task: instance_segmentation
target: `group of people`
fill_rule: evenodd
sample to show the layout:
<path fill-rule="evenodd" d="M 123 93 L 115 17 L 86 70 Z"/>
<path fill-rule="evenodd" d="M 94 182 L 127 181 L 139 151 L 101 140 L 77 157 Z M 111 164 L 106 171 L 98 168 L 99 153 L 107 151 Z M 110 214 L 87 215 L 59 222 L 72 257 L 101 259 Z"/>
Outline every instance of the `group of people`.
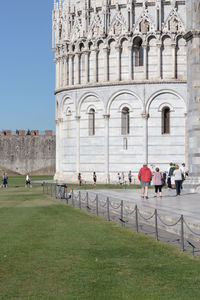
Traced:
<path fill-rule="evenodd" d="M 120 175 L 120 173 L 117 173 L 116 182 L 116 184 L 120 185 L 124 185 L 126 184 L 125 175 L 123 171 Z M 128 173 L 128 184 L 131 185 L 132 181 L 132 174 L 130 170 Z"/>
<path fill-rule="evenodd" d="M 182 184 L 188 174 L 185 170 L 185 164 L 183 163 L 180 168 L 178 164 L 170 163 L 167 174 L 165 173 L 167 172 L 161 173 L 158 167 L 156 168 L 154 172 L 151 171 L 145 163 L 138 173 L 138 178 L 141 184 L 141 197 L 144 198 L 148 199 L 148 190 L 150 185 L 152 181 L 155 188 L 155 193 L 154 197 L 160 196 L 161 199 L 162 197 L 162 188 L 166 183 L 166 175 L 167 177 L 167 183 L 169 189 L 174 188 L 176 189 L 176 196 L 180 196 L 182 187 Z"/>
<path fill-rule="evenodd" d="M 4 188 L 7 188 L 8 186 L 8 174 L 5 172 L 3 172 L 2 179 L 2 186 L 0 187 Z M 26 175 L 25 183 L 25 187 L 31 187 L 31 182 L 29 174 Z"/>
<path fill-rule="evenodd" d="M 82 184 L 82 178 L 81 173 L 78 173 L 78 185 L 81 186 Z M 97 177 L 96 172 L 93 172 L 93 184 L 96 185 L 97 179 Z"/>

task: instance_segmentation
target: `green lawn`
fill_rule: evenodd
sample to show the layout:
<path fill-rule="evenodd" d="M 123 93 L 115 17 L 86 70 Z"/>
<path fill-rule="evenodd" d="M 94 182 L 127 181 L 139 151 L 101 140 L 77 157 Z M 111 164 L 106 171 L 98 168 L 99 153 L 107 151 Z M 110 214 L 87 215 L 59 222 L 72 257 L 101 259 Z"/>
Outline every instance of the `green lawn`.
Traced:
<path fill-rule="evenodd" d="M 192 259 L 187 253 L 181 254 L 178 249 L 160 242 L 156 243 L 152 238 L 139 234 L 134 233 L 131 229 L 121 227 L 117 224 L 107 221 L 65 205 L 54 199 L 42 194 L 42 188 L 40 184 L 34 185 L 32 189 L 24 188 L 22 179 L 17 183 L 16 178 L 9 178 L 9 189 L 0 189 L 0 299 L 11 300 L 56 300 L 81 299 L 90 300 L 161 299 L 200 299 L 200 262 L 199 258 Z"/>

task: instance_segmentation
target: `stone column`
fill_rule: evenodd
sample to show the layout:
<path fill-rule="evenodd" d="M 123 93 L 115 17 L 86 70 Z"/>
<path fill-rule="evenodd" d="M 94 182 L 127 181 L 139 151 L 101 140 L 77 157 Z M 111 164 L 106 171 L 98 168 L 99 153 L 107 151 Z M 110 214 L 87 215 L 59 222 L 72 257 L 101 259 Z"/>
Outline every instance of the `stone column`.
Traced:
<path fill-rule="evenodd" d="M 187 82 L 188 86 L 188 97 L 187 101 L 188 105 L 188 112 L 187 116 L 188 120 L 188 156 L 189 178 L 185 184 L 189 191 L 194 192 L 200 192 L 200 0 L 191 0 L 186 3 L 186 9 L 188 24 L 188 32 L 185 36 L 187 43 L 187 51 L 188 72 L 187 76 L 188 80 Z"/>
<path fill-rule="evenodd" d="M 87 84 L 89 80 L 89 51 L 85 51 L 85 83 Z"/>
<path fill-rule="evenodd" d="M 176 53 L 176 43 L 172 43 L 171 47 L 172 45 L 172 78 L 175 79 L 177 78 L 177 70 L 176 72 L 177 68 L 177 64 Z"/>
<path fill-rule="evenodd" d="M 107 82 L 109 81 L 109 71 L 108 56 L 108 51 L 109 51 L 107 47 L 105 47 L 103 48 L 104 52 L 104 81 Z"/>
<path fill-rule="evenodd" d="M 144 42 L 142 46 L 143 46 L 144 63 L 144 78 L 146 81 L 147 77 L 147 44 L 145 43 Z"/>
<path fill-rule="evenodd" d="M 79 84 L 80 82 L 80 53 L 76 53 L 75 56 L 75 84 Z"/>
<path fill-rule="evenodd" d="M 72 85 L 72 69 L 73 71 L 72 63 L 72 54 L 69 54 L 68 58 L 69 60 L 69 85 Z"/>
<path fill-rule="evenodd" d="M 60 79 L 60 83 L 59 87 L 62 87 L 63 85 L 63 58 L 60 58 L 59 61 L 59 67 Z"/>
<path fill-rule="evenodd" d="M 59 172 L 59 123 L 58 119 L 55 120 L 56 126 L 56 174 L 60 173 Z"/>
<path fill-rule="evenodd" d="M 76 133 L 77 131 L 76 136 L 76 153 L 77 159 L 76 157 L 77 167 L 76 165 L 77 173 L 81 172 L 80 171 L 80 116 L 76 116 Z"/>
<path fill-rule="evenodd" d="M 157 65 L 157 73 L 158 79 L 161 79 L 162 75 L 162 71 L 161 67 L 162 69 L 161 63 L 162 65 L 161 58 L 162 44 L 160 43 L 157 44 L 157 50 L 158 54 L 157 58 L 158 56 Z"/>
<path fill-rule="evenodd" d="M 106 115 L 104 115 L 105 125 L 105 139 L 104 143 L 105 147 L 105 173 L 106 183 L 110 183 L 109 165 L 109 121 L 110 115 L 108 114 Z"/>
<path fill-rule="evenodd" d="M 119 81 L 121 80 L 121 48 L 119 45 L 115 47 L 116 51 L 116 57 L 117 55 L 116 60 L 116 80 Z"/>
<path fill-rule="evenodd" d="M 64 71 L 63 69 L 63 86 L 65 87 L 67 84 L 67 58 L 65 55 L 63 58 L 64 62 L 63 67 Z"/>
<path fill-rule="evenodd" d="M 58 118 L 58 148 L 56 150 L 58 151 L 57 155 L 58 159 L 58 172 L 59 174 L 62 173 L 63 169 L 62 171 L 63 154 L 64 149 L 63 148 L 63 143 L 62 130 L 63 120 L 62 118 Z"/>
<path fill-rule="evenodd" d="M 131 44 L 129 47 L 128 45 L 129 55 L 129 59 L 128 57 L 129 61 L 129 80 L 133 80 L 133 53 L 132 55 L 133 48 Z"/>
<path fill-rule="evenodd" d="M 143 140 L 145 141 L 143 143 L 144 147 L 144 162 L 147 163 L 148 163 L 148 122 L 149 114 L 148 114 L 145 112 L 144 111 L 141 115 L 143 119 L 144 136 Z"/>
<path fill-rule="evenodd" d="M 55 59 L 56 69 L 56 81 L 55 86 L 56 84 L 56 89 L 60 88 L 59 87 L 59 60 L 57 59 Z"/>
<path fill-rule="evenodd" d="M 96 48 L 91 51 L 94 51 L 94 62 L 93 77 L 93 82 L 95 82 L 95 84 L 98 80 L 97 76 L 98 78 L 98 61 L 97 63 L 98 55 L 98 49 Z"/>

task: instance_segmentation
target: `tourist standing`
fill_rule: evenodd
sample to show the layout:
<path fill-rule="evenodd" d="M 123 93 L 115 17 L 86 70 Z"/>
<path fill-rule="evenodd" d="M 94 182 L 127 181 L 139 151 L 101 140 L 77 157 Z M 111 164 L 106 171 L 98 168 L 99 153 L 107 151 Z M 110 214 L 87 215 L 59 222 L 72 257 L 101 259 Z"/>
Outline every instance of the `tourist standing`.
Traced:
<path fill-rule="evenodd" d="M 173 174 L 173 173 L 175 169 L 175 165 L 174 163 L 170 163 L 170 167 L 168 171 L 168 188 L 174 188 L 175 186 L 175 180 Z"/>
<path fill-rule="evenodd" d="M 78 185 L 81 186 L 82 182 L 81 173 L 78 173 Z"/>
<path fill-rule="evenodd" d="M 128 177 L 129 185 L 131 185 L 132 181 L 132 174 L 130 170 L 128 173 Z"/>
<path fill-rule="evenodd" d="M 159 172 L 159 168 L 156 168 L 155 171 L 156 171 L 153 175 L 153 182 L 155 189 L 155 193 L 154 197 L 158 197 L 157 196 L 159 190 L 159 195 L 161 199 L 162 197 L 162 179 L 163 177 L 160 171 Z"/>
<path fill-rule="evenodd" d="M 119 185 L 121 181 L 121 178 L 120 173 L 118 173 L 116 179 L 116 184 L 118 184 Z"/>
<path fill-rule="evenodd" d="M 176 196 L 180 196 L 181 190 L 182 176 L 182 172 L 179 167 L 180 166 L 176 165 L 173 174 L 175 180 L 176 192 Z"/>
<path fill-rule="evenodd" d="M 97 178 L 96 173 L 97 172 L 93 172 L 93 184 L 96 185 Z"/>
<path fill-rule="evenodd" d="M 26 187 L 28 187 L 29 186 L 30 188 L 30 179 L 29 174 L 27 174 L 26 179 Z"/>
<path fill-rule="evenodd" d="M 7 188 L 8 184 L 8 177 L 7 173 L 4 172 L 2 178 L 2 186 L 5 188 Z"/>
<path fill-rule="evenodd" d="M 143 163 L 143 167 L 140 170 L 138 174 L 138 178 L 141 184 L 141 197 L 144 198 L 144 195 L 147 200 L 148 198 L 148 192 L 149 186 L 151 182 L 152 178 L 152 173 L 150 169 L 148 168 L 146 162 L 144 165 Z"/>

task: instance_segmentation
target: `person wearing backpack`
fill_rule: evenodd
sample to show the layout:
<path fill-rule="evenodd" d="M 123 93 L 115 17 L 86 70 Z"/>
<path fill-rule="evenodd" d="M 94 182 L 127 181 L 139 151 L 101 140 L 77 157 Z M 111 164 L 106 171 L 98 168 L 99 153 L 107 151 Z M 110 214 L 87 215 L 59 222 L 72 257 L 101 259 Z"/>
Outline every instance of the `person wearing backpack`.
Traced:
<path fill-rule="evenodd" d="M 167 180 L 168 184 L 168 188 L 173 188 L 174 184 L 175 184 L 172 179 L 173 173 L 175 169 L 175 164 L 171 163 L 170 162 L 170 167 L 168 171 L 168 182 Z"/>

